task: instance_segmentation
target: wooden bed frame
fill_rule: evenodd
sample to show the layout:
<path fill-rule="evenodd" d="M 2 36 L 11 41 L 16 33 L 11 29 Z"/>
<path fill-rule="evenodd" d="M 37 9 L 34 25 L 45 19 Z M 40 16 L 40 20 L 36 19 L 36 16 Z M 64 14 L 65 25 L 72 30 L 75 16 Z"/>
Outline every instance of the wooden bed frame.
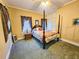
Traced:
<path fill-rule="evenodd" d="M 43 29 L 43 38 L 42 42 L 37 38 L 36 37 L 32 35 L 35 39 L 36 40 L 40 43 L 42 44 L 44 50 L 46 48 L 47 44 L 50 44 L 52 42 L 56 42 L 59 41 L 59 37 L 55 37 L 57 38 L 55 40 L 51 40 L 50 42 L 46 43 L 45 36 L 45 31 Z M 43 28 L 41 27 L 43 26 L 37 25 L 39 26 L 34 26 L 32 29 L 39 27 Z M 56 33 L 59 34 L 59 33 L 60 32 Z M 55 33 L 55 35 L 56 35 L 56 34 Z"/>
<path fill-rule="evenodd" d="M 47 44 L 45 40 L 45 27 L 44 25 L 43 32 L 43 44 L 42 42 L 43 46 L 43 49 L 45 49 L 46 44 Z M 58 42 L 61 36 L 60 30 L 60 14 L 59 16 L 58 27 L 58 33 L 56 33 L 60 35 L 60 37 L 58 37 L 57 40 Z M 45 15 L 45 9 L 43 12 L 43 19 L 41 20 L 46 20 Z M 42 25 L 40 26 L 39 24 L 38 26 L 35 26 L 31 29 L 33 29 L 37 27 L 42 27 Z M 37 37 L 37 39 L 38 39 L 38 38 Z M 40 41 L 40 40 L 39 39 L 39 41 Z"/>

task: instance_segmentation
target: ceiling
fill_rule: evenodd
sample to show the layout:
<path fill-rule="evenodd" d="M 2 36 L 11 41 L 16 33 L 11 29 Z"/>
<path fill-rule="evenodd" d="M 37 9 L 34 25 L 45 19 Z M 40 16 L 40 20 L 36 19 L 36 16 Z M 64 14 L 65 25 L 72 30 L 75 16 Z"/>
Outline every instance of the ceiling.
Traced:
<path fill-rule="evenodd" d="M 45 10 L 47 14 L 53 13 L 54 12 L 59 8 L 63 6 L 69 2 L 74 1 L 72 0 L 7 0 L 8 5 L 14 6 L 20 8 L 27 9 L 37 12 L 42 13 L 43 10 Z M 48 5 L 46 5 L 42 2 L 44 2 Z"/>

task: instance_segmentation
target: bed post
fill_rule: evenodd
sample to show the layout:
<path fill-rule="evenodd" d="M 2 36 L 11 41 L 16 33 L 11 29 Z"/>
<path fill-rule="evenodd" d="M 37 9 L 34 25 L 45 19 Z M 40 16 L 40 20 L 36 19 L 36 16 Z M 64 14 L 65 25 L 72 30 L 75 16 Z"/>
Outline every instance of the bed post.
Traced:
<path fill-rule="evenodd" d="M 58 33 L 60 36 L 60 16 L 59 14 L 58 26 Z M 57 41 L 59 41 L 59 37 L 58 36 Z"/>
<path fill-rule="evenodd" d="M 46 45 L 45 36 L 45 24 L 44 22 L 43 34 L 43 48 L 44 50 Z M 45 9 L 43 12 L 43 18 L 45 21 Z"/>
<path fill-rule="evenodd" d="M 45 29 L 43 32 L 43 48 L 44 50 L 46 45 L 45 36 Z"/>
<path fill-rule="evenodd" d="M 58 27 L 58 34 L 60 31 L 60 14 L 59 16 Z"/>

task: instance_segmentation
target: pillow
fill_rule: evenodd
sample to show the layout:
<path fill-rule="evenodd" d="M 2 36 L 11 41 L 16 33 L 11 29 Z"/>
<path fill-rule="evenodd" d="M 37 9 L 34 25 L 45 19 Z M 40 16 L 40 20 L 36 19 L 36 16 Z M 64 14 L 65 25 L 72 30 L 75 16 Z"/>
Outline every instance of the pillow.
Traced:
<path fill-rule="evenodd" d="M 38 31 L 38 28 L 35 28 L 32 30 L 37 31 Z"/>
<path fill-rule="evenodd" d="M 37 28 L 40 30 L 38 31 L 42 31 L 42 28 L 41 27 Z"/>
<path fill-rule="evenodd" d="M 36 31 L 40 31 L 44 30 L 40 27 L 36 27 L 38 28 L 35 28 L 32 30 Z"/>
<path fill-rule="evenodd" d="M 36 31 L 38 29 L 34 28 L 33 31 Z"/>
<path fill-rule="evenodd" d="M 39 29 L 40 28 L 36 28 L 37 32 Z"/>

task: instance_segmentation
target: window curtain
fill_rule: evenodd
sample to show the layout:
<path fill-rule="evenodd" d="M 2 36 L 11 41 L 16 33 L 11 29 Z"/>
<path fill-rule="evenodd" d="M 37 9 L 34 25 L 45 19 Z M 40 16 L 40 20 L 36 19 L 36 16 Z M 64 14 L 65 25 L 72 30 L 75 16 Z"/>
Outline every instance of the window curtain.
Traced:
<path fill-rule="evenodd" d="M 23 33 L 31 33 L 31 28 L 29 20 L 24 19 L 23 31 Z"/>
<path fill-rule="evenodd" d="M 47 29 L 47 25 L 45 21 L 43 21 L 42 25 L 43 29 L 47 30 L 45 29 Z"/>
<path fill-rule="evenodd" d="M 41 19 L 41 24 L 42 22 L 41 26 L 42 24 L 42 28 L 46 30 L 47 28 L 47 19 Z"/>

